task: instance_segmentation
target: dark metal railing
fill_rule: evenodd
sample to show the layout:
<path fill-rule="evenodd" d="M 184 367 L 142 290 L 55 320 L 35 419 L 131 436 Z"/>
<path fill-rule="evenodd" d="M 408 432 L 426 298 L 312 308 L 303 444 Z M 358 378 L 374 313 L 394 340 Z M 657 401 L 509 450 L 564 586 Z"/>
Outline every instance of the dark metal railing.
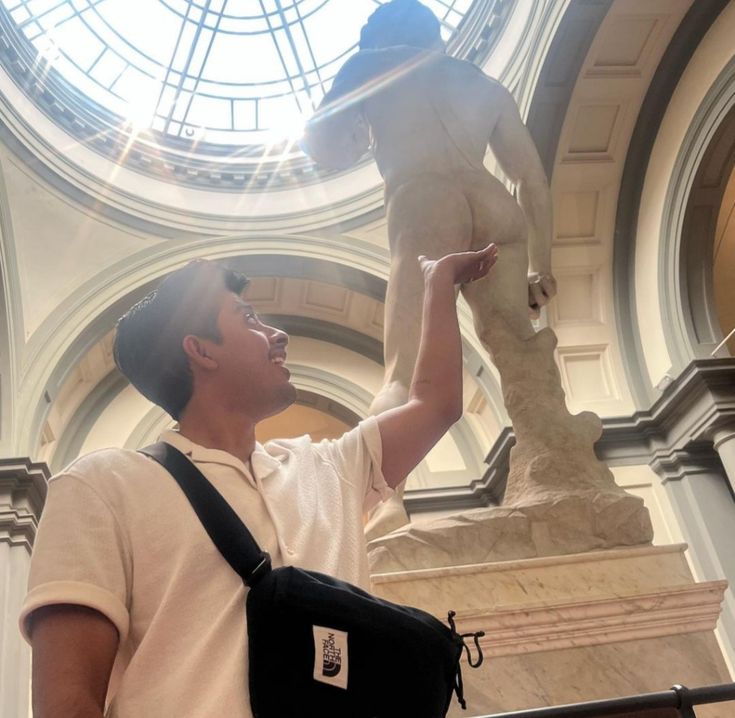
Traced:
<path fill-rule="evenodd" d="M 678 711 L 679 718 L 697 718 L 693 706 L 720 702 L 735 701 L 735 683 L 731 683 L 691 689 L 676 684 L 671 690 L 614 699 L 602 700 L 488 715 L 481 718 L 602 718 L 606 716 L 617 716 L 636 712 L 658 710 L 669 708 Z"/>

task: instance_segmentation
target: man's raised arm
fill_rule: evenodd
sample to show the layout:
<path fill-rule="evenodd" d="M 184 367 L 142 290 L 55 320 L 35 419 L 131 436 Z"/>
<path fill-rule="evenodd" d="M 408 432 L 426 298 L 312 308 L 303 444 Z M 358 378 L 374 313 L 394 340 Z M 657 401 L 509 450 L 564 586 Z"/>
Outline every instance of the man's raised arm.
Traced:
<path fill-rule="evenodd" d="M 396 487 L 423 458 L 462 413 L 462 357 L 461 340 L 456 309 L 456 284 L 478 280 L 485 276 L 496 260 L 497 248 L 492 244 L 480 251 L 451 254 L 435 261 L 420 258 L 425 284 L 421 340 L 407 404 L 381 413 L 377 417 L 382 443 L 382 472 L 390 487 Z"/>

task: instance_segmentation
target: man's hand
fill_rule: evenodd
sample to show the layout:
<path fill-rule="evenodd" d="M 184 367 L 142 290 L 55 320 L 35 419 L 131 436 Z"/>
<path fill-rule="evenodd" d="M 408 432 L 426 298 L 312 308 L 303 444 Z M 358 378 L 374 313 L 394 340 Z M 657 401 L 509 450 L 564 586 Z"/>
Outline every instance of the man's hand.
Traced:
<path fill-rule="evenodd" d="M 431 260 L 424 256 L 419 257 L 419 262 L 426 280 L 430 280 L 434 274 L 446 272 L 453 284 L 463 284 L 478 280 L 485 276 L 497 260 L 498 250 L 496 244 L 490 244 L 480 251 L 471 251 L 449 254 L 437 260 Z"/>
<path fill-rule="evenodd" d="M 530 273 L 528 279 L 528 292 L 529 314 L 533 319 L 537 319 L 540 315 L 540 309 L 547 304 L 557 294 L 557 284 L 555 279 L 551 274 L 539 273 Z"/>

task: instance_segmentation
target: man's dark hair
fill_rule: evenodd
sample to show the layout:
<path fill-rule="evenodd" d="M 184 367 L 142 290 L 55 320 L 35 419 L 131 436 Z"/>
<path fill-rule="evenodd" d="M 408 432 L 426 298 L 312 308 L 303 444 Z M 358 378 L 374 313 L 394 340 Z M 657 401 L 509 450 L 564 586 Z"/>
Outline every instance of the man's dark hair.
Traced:
<path fill-rule="evenodd" d="M 193 385 L 189 362 L 182 345 L 183 339 L 190 334 L 218 342 L 222 340 L 217 323 L 223 290 L 241 294 L 250 282 L 245 276 L 215 262 L 196 260 L 166 277 L 156 290 L 134 305 L 117 323 L 113 352 L 115 361 L 119 369 L 144 396 L 166 410 L 177 421 L 192 395 Z"/>
<path fill-rule="evenodd" d="M 361 31 L 359 46 L 360 50 L 385 48 L 402 45 L 424 48 L 432 47 L 441 37 L 439 20 L 429 8 L 416 0 L 393 0 L 382 5 L 374 11 Z"/>

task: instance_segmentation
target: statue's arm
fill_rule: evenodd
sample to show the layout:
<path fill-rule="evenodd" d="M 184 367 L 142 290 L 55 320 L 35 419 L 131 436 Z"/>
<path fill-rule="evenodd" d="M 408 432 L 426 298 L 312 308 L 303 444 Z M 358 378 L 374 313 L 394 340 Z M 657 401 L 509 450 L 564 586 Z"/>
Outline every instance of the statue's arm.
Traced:
<path fill-rule="evenodd" d="M 302 150 L 319 164 L 330 169 L 345 169 L 353 165 L 363 156 L 370 146 L 370 132 L 362 110 L 362 97 L 356 76 L 357 62 L 351 58 L 341 69 L 313 117 L 307 123 L 301 144 Z"/>
<path fill-rule="evenodd" d="M 520 116 L 516 103 L 508 91 L 493 81 L 492 102 L 499 110 L 498 118 L 488 142 L 505 174 L 516 184 L 518 201 L 525 213 L 529 227 L 529 271 L 551 276 L 552 207 L 550 191 L 543 167 L 534 143 Z"/>

